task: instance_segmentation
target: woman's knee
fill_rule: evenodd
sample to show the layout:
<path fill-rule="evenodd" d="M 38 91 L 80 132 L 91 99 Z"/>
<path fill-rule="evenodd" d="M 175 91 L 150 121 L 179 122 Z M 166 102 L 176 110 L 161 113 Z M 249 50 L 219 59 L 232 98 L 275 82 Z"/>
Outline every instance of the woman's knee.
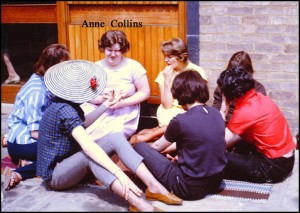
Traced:
<path fill-rule="evenodd" d="M 130 144 L 129 143 L 125 137 L 125 135 L 124 134 L 120 132 L 115 132 L 117 133 L 112 133 L 107 136 L 107 138 L 109 141 L 109 142 L 114 144 L 115 145 L 121 146 L 122 144 L 126 143 Z"/>
<path fill-rule="evenodd" d="M 142 153 L 149 148 L 152 148 L 145 142 L 138 142 L 140 143 L 136 143 L 133 147 L 136 152 L 141 153 Z"/>

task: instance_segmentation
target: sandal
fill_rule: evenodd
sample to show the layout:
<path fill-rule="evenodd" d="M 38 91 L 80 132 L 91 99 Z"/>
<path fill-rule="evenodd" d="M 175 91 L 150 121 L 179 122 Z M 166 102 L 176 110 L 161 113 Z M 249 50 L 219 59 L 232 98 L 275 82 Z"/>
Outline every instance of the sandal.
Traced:
<path fill-rule="evenodd" d="M 6 167 L 3 174 L 4 178 L 4 189 L 7 190 L 8 190 L 9 187 L 12 174 L 12 170 L 8 167 Z"/>
<path fill-rule="evenodd" d="M 7 134 L 3 134 L 5 135 L 2 135 L 1 139 L 1 143 L 2 147 L 7 147 Z"/>
<path fill-rule="evenodd" d="M 21 180 L 18 176 L 17 173 L 13 172 L 13 171 L 10 167 L 6 167 L 3 174 L 4 176 L 4 186 L 3 186 L 5 190 L 8 190 L 14 187 L 18 184 L 19 184 Z"/>

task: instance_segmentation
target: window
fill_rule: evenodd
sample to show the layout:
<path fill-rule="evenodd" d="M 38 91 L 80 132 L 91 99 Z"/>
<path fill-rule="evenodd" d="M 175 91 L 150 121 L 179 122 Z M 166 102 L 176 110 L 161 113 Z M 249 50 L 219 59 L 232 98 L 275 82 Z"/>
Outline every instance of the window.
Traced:
<path fill-rule="evenodd" d="M 27 81 L 33 72 L 33 66 L 44 48 L 53 43 L 58 43 L 58 35 L 56 15 L 56 1 L 2 1 L 1 4 L 2 19 L 1 26 L 1 53 L 2 58 L 1 63 L 1 80 L 2 84 L 8 77 L 8 72 L 3 60 L 3 53 L 7 52 L 12 63 L 16 71 L 21 78 L 22 81 Z"/>
<path fill-rule="evenodd" d="M 57 24 L 46 24 L 1 24 L 1 51 L 2 55 L 4 51 L 8 53 L 11 61 L 16 71 L 21 78 L 22 81 L 27 81 L 33 72 L 33 65 L 38 59 L 43 49 L 49 45 L 58 42 L 57 29 Z M 5 65 L 2 59 L 1 62 L 1 81 L 3 82 L 7 79 L 8 73 Z"/>

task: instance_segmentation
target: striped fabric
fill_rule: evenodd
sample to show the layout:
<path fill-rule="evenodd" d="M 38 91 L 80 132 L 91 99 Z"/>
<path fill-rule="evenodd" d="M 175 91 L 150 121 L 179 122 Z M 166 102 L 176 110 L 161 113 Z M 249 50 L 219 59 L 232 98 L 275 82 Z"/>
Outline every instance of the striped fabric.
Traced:
<path fill-rule="evenodd" d="M 37 140 L 31 136 L 31 131 L 39 130 L 39 123 L 43 114 L 45 110 L 50 104 L 53 98 L 51 94 L 45 86 L 43 77 L 40 77 L 34 73 L 27 82 L 23 85 L 21 89 L 18 93 L 15 101 L 13 110 L 7 121 L 7 125 L 9 129 L 7 136 L 7 140 L 10 142 L 16 141 L 17 144 L 28 144 L 37 142 Z"/>
<path fill-rule="evenodd" d="M 224 179 L 221 183 L 219 188 L 223 190 L 217 194 L 213 194 L 206 196 L 208 197 L 212 197 L 221 199 L 234 200 L 243 200 L 248 201 L 250 200 L 254 202 L 261 203 L 267 201 L 270 195 L 272 188 L 273 184 L 265 183 L 262 184 L 258 183 L 253 183 L 241 181 L 229 180 Z"/>

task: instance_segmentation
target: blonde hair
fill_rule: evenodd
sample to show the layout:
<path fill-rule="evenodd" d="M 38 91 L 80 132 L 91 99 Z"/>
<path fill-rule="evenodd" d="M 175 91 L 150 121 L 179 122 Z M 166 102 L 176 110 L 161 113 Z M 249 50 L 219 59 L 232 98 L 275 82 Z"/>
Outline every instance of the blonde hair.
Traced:
<path fill-rule="evenodd" d="M 165 55 L 169 55 L 176 56 L 180 61 L 187 62 L 188 60 L 188 49 L 186 44 L 184 43 L 182 39 L 178 38 L 173 38 L 169 40 L 162 43 L 161 48 L 163 54 Z"/>

